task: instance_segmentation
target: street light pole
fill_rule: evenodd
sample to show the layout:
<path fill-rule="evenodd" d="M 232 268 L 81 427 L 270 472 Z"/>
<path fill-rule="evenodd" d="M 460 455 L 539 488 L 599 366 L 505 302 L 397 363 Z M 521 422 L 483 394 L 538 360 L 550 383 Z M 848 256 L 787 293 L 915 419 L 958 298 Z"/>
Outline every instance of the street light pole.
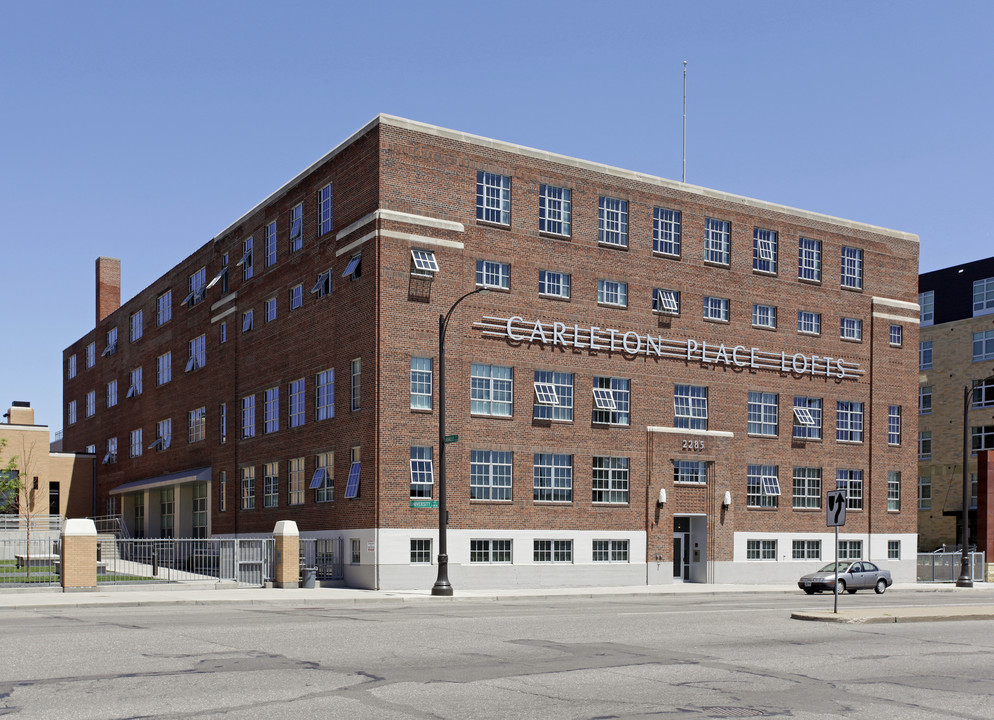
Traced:
<path fill-rule="evenodd" d="M 964 389 L 963 424 L 964 441 L 963 446 L 963 463 L 962 518 L 961 569 L 960 575 L 956 582 L 956 587 L 973 587 L 968 551 L 969 527 L 969 507 L 971 495 L 971 486 L 968 468 L 970 452 L 969 410 L 974 388 L 968 385 Z"/>
<path fill-rule="evenodd" d="M 439 315 L 438 384 L 439 388 L 438 457 L 439 543 L 438 566 L 437 578 L 431 590 L 432 596 L 452 596 L 453 590 L 448 578 L 447 531 L 446 463 L 445 456 L 446 441 L 445 426 L 445 335 L 448 322 L 454 310 L 463 300 L 472 295 L 486 293 L 488 288 L 478 288 L 457 299 L 445 315 Z"/>

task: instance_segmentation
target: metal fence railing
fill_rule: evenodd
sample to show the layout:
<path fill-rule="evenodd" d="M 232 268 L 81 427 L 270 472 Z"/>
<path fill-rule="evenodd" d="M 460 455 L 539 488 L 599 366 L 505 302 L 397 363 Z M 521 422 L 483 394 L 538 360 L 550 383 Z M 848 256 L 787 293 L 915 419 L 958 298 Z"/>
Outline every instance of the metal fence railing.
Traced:
<path fill-rule="evenodd" d="M 130 538 L 130 533 L 121 515 L 106 515 L 104 516 L 97 516 L 92 518 L 98 534 L 112 534 L 119 538 Z"/>
<path fill-rule="evenodd" d="M 344 571 L 343 552 L 344 540 L 340 538 L 300 538 L 300 563 L 302 568 L 316 568 L 316 580 L 344 580 Z"/>
<path fill-rule="evenodd" d="M 961 570 L 962 556 L 961 552 L 935 552 L 931 553 L 919 553 L 917 559 L 917 582 L 955 582 L 960 575 Z M 971 579 L 975 582 L 983 582 L 985 578 L 985 571 L 986 565 L 984 552 L 969 552 L 968 557 Z"/>
<path fill-rule="evenodd" d="M 114 548 L 113 554 L 101 552 L 98 557 L 98 582 L 121 584 L 212 581 L 233 581 L 243 585 L 261 586 L 274 577 L 274 542 L 273 538 L 209 539 L 192 539 L 178 538 L 166 539 L 130 538 L 100 543 L 102 548 L 112 544 Z"/>
<path fill-rule="evenodd" d="M 33 531 L 49 531 L 60 532 L 62 528 L 63 518 L 57 515 L 38 514 L 34 515 L 16 514 L 0 514 L 0 532 L 15 532 L 24 533 L 29 529 Z"/>
<path fill-rule="evenodd" d="M 59 540 L 44 538 L 28 540 L 21 538 L 14 539 L 4 538 L 0 540 L 0 590 L 7 588 L 31 586 L 50 586 L 59 584 Z"/>

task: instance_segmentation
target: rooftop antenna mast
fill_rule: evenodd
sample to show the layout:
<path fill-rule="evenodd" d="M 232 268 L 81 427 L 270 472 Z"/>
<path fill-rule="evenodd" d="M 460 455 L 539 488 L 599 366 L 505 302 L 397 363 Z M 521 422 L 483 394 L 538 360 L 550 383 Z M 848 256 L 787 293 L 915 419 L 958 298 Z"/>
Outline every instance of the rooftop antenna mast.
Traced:
<path fill-rule="evenodd" d="M 687 61 L 683 61 L 683 155 L 682 178 L 682 182 L 686 184 L 686 144 L 687 122 L 686 108 L 687 106 Z"/>

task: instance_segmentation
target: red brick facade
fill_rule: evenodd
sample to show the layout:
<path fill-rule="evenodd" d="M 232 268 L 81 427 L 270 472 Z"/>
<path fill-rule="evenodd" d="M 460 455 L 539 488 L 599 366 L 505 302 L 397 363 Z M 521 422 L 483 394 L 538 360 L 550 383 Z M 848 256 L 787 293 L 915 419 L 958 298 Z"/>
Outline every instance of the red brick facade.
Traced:
<path fill-rule="evenodd" d="M 917 237 L 381 116 L 108 317 L 64 353 L 78 356 L 80 371 L 65 383 L 65 401 L 77 400 L 78 420 L 64 425 L 67 450 L 94 444 L 102 458 L 109 438 L 118 438 L 117 461 L 100 464 L 98 490 L 102 499 L 122 484 L 210 467 L 209 531 L 216 534 L 268 532 L 282 518 L 296 521 L 302 532 L 358 536 L 377 573 L 353 582 L 381 587 L 413 577 L 405 538 L 435 538 L 438 511 L 411 507 L 411 446 L 428 446 L 437 459 L 437 318 L 477 284 L 477 260 L 508 265 L 510 287 L 467 298 L 452 315 L 447 334 L 447 431 L 460 439 L 447 447 L 450 553 L 455 564 L 471 565 L 469 540 L 514 536 L 513 571 L 541 562 L 528 539 L 582 537 L 572 541 L 572 563 L 592 565 L 584 580 L 598 582 L 589 539 L 624 537 L 634 575 L 650 582 L 670 582 L 676 518 L 695 518 L 690 538 L 701 559 L 687 579 L 732 581 L 757 566 L 745 559 L 748 540 L 777 540 L 774 573 L 796 577 L 790 541 L 826 534 L 824 508 L 792 508 L 793 467 L 820 468 L 822 498 L 841 468 L 863 471 L 863 508 L 851 510 L 845 532 L 862 541 L 862 556 L 887 562 L 888 542 L 900 542 L 899 560 L 913 563 L 916 488 Z M 473 362 L 513 368 L 513 403 L 509 418 L 470 413 Z M 511 500 L 470 500 L 470 455 L 473 450 L 507 451 L 513 456 Z M 535 370 L 573 373 L 573 420 L 566 422 L 533 419 Z M 532 493 L 535 454 L 572 455 L 571 500 L 537 502 Z M 628 379 L 631 409 L 626 425 L 594 423 L 594 377 Z M 510 223 L 477 221 L 477 175 L 481 170 L 510 178 Z M 566 238 L 539 232 L 540 186 L 570 189 L 572 226 Z M 707 387 L 707 431 L 695 433 L 675 429 L 674 385 Z M 628 491 L 596 503 L 592 465 L 598 456 L 628 459 Z M 749 507 L 746 478 L 749 465 L 775 466 L 781 490 L 777 508 Z M 627 201 L 627 245 L 598 243 L 601 196 Z M 681 212 L 680 254 L 676 257 L 653 252 L 653 213 L 656 206 Z M 794 396 L 822 399 L 822 440 L 792 439 Z M 775 433 L 761 437 L 747 434 L 749 391 L 777 395 Z M 411 408 L 411 357 L 433 358 L 431 411 Z M 838 401 L 863 403 L 863 441 L 836 442 L 836 405 Z M 705 219 L 730 222 L 730 256 L 726 265 L 705 262 Z M 310 484 L 317 454 L 334 450 L 334 501 L 318 503 Z M 776 273 L 753 270 L 754 227 L 777 233 Z M 798 280 L 799 237 L 821 242 L 821 280 Z M 316 374 L 335 370 L 334 419 L 316 420 Z M 203 301 L 185 307 L 190 277 L 203 267 L 208 281 L 222 271 L 227 256 L 227 277 L 207 290 Z M 862 251 L 861 288 L 841 287 L 842 247 Z M 674 483 L 674 460 L 707 461 L 706 485 Z M 600 328 L 597 349 L 556 341 L 556 327 Z M 569 298 L 539 296 L 540 270 L 570 275 Z M 111 325 L 122 334 L 117 351 L 85 369 L 85 345 L 96 340 L 98 356 Z M 304 425 L 288 428 L 290 382 L 306 381 Z M 598 280 L 627 282 L 627 306 L 598 303 Z M 432 251 L 440 269 L 430 280 L 412 274 L 412 248 Z M 288 467 L 292 458 L 304 458 L 303 504 L 290 504 Z M 264 392 L 279 387 L 279 431 L 264 433 Z M 240 509 L 239 471 L 243 466 L 255 469 L 255 508 Z M 361 447 L 360 497 L 344 499 L 352 447 Z M 679 315 L 653 313 L 653 288 L 679 292 Z M 813 356 L 843 360 L 847 377 L 802 371 Z M 263 466 L 279 463 L 278 503 L 264 508 Z M 319 232 L 319 191 L 332 183 L 333 229 Z M 303 248 L 290 252 L 290 211 L 303 202 Z M 255 438 L 241 438 L 241 401 L 255 395 Z M 190 340 L 206 334 L 206 364 L 186 372 Z M 728 299 L 729 321 L 703 319 L 706 296 Z M 798 310 L 821 313 L 821 334 L 798 334 Z M 189 443 L 188 413 L 205 407 L 206 437 Z M 351 410 L 350 362 L 361 357 L 360 409 Z M 753 304 L 776 307 L 775 329 L 753 326 Z M 267 224 L 277 221 L 277 263 L 267 268 L 264 247 Z M 159 420 L 172 419 L 172 445 L 149 451 Z M 172 352 L 172 381 L 156 386 L 156 357 Z M 862 320 L 861 341 L 839 339 L 842 317 Z M 902 408 L 900 442 L 888 443 L 888 407 Z M 172 318 L 157 326 L 157 297 L 172 289 Z M 239 262 L 247 238 L 253 238 L 253 278 L 245 280 Z M 143 393 L 126 399 L 130 370 L 143 368 Z M 311 292 L 321 273 L 331 269 L 333 291 L 322 298 Z M 129 458 L 129 433 L 143 429 L 143 454 Z M 129 319 L 141 309 L 143 336 L 130 342 Z M 342 277 L 348 262 L 361 251 L 359 277 Z M 118 379 L 118 405 L 108 408 L 106 384 Z M 303 306 L 290 310 L 291 287 L 302 285 Z M 264 302 L 276 298 L 276 319 L 265 323 Z M 95 414 L 86 418 L 85 394 L 96 390 Z M 669 343 L 669 354 L 648 351 L 650 340 Z M 242 332 L 243 313 L 252 309 L 255 328 Z M 897 498 L 893 481 L 888 511 L 888 477 L 901 472 Z M 221 443 L 220 408 L 226 405 L 227 435 Z M 891 325 L 901 327 L 901 344 L 891 344 Z M 223 511 L 218 478 L 227 476 Z M 831 559 L 835 550 L 825 545 L 817 559 Z M 527 574 L 507 575 L 507 582 L 527 582 Z M 159 508 L 145 506 L 147 527 Z"/>

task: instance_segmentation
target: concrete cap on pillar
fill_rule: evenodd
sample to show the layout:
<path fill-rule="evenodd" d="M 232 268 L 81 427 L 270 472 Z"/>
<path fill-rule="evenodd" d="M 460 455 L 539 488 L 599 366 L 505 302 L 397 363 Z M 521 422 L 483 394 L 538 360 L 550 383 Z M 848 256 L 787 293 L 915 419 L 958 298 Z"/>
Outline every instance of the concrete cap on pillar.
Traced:
<path fill-rule="evenodd" d="M 94 520 L 90 519 L 74 518 L 66 520 L 62 535 L 65 536 L 97 536 Z"/>
<path fill-rule="evenodd" d="M 299 536 L 299 533 L 297 525 L 295 521 L 282 520 L 277 522 L 273 534 L 275 536 Z"/>

